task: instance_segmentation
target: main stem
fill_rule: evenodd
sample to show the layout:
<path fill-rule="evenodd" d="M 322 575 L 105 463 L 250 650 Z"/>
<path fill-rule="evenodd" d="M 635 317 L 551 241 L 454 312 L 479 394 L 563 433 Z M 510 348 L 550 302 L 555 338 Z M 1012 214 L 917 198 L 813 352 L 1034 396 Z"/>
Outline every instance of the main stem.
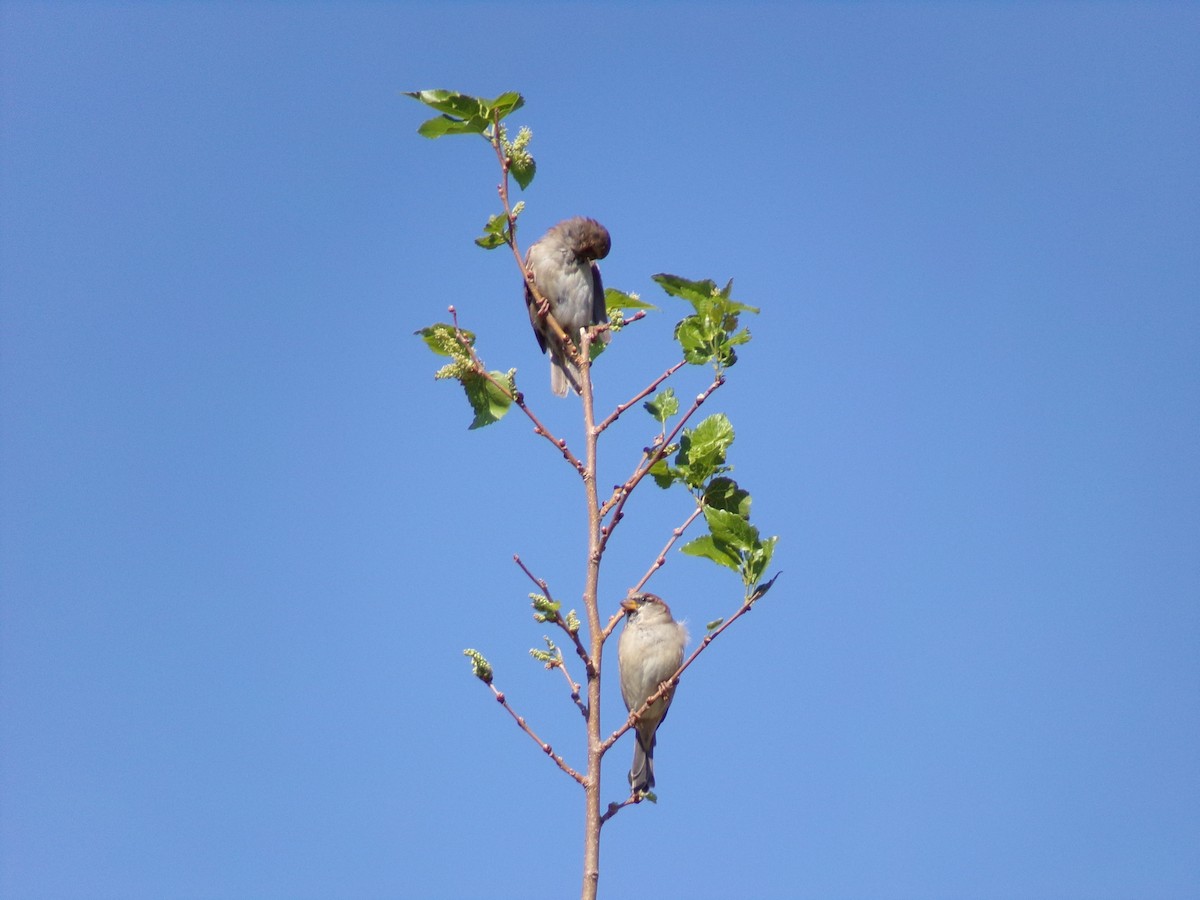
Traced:
<path fill-rule="evenodd" d="M 601 665 L 604 637 L 599 614 L 598 587 L 601 552 L 601 521 L 597 485 L 597 447 L 599 431 L 595 426 L 594 403 L 589 361 L 590 341 L 586 331 L 580 346 L 581 367 L 581 389 L 586 445 L 585 471 L 583 476 L 588 514 L 588 554 L 584 601 L 588 622 L 592 668 L 588 673 L 587 766 L 584 863 L 581 897 L 585 900 L 596 900 L 598 890 L 601 816 L 601 762 L 604 751 L 601 738 Z"/>

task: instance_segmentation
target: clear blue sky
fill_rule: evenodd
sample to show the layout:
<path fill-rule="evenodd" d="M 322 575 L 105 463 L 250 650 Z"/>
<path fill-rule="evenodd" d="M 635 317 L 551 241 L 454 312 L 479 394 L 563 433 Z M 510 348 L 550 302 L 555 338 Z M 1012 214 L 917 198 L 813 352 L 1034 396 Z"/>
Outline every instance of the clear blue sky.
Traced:
<path fill-rule="evenodd" d="M 456 304 L 493 368 L 517 367 L 531 401 L 557 430 L 575 437 L 577 401 L 551 398 L 511 259 L 470 243 L 495 206 L 495 173 L 483 142 L 418 138 L 424 110 L 399 92 L 427 87 L 524 92 L 540 175 L 527 193 L 526 238 L 571 214 L 594 215 L 612 231 L 607 283 L 655 299 L 654 272 L 736 281 L 735 297 L 763 308 L 732 381 L 713 403 L 738 429 L 732 457 L 764 532 L 781 535 L 776 589 L 689 672 L 659 739 L 659 805 L 626 810 L 605 829 L 601 885 L 605 897 L 780 898 L 1194 898 L 1200 894 L 1200 12 L 1196 4 L 661 5 L 5 4 L 0 12 L 0 888 L 5 898 L 171 898 L 570 897 L 578 891 L 582 799 L 470 676 L 462 647 L 482 649 L 517 708 L 570 760 L 582 765 L 582 728 L 558 678 L 527 658 L 546 630 L 530 620 L 517 551 L 569 601 L 582 587 L 581 493 L 567 468 L 516 419 L 470 434 L 468 408 L 412 333 Z M 633 501 L 602 583 L 612 609 L 687 512 L 687 497 L 648 489 Z M 598 370 L 601 404 L 616 404 L 669 363 L 679 306 L 663 296 L 663 312 L 620 337 Z M 735 577 L 677 553 L 651 584 L 696 631 L 737 605 Z M 653 429 L 639 411 L 604 444 L 603 480 L 620 480 Z M 628 742 L 608 758 L 606 798 L 621 798 Z M 606 732 L 624 712 L 609 690 Z"/>

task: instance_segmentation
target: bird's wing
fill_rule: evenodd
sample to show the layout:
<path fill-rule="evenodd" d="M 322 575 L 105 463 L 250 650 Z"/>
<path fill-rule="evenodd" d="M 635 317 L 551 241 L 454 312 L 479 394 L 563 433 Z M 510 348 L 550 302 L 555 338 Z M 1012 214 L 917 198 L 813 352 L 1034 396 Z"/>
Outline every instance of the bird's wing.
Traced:
<path fill-rule="evenodd" d="M 593 260 L 590 265 L 593 283 L 593 293 L 592 324 L 608 323 L 602 280 L 599 267 Z"/>
<path fill-rule="evenodd" d="M 525 301 L 533 330 L 543 353 L 547 350 L 544 328 L 540 322 L 537 312 L 537 302 L 527 282 L 524 285 Z M 536 280 L 533 266 L 534 246 L 527 253 L 525 265 L 532 279 Z"/>

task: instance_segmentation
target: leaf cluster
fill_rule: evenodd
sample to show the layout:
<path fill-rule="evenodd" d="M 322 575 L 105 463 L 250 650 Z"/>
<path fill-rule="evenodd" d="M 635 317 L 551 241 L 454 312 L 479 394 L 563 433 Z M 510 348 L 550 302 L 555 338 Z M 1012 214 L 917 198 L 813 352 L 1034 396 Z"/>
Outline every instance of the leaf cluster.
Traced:
<path fill-rule="evenodd" d="M 475 335 L 454 325 L 438 323 L 415 332 L 436 355 L 450 357 L 451 361 L 434 374 L 435 379 L 452 379 L 460 382 L 475 415 L 469 429 L 475 429 L 498 422 L 508 411 L 516 397 L 515 370 L 487 372 L 473 352 Z"/>
<path fill-rule="evenodd" d="M 680 549 L 683 553 L 708 559 L 739 574 L 749 593 L 763 578 L 772 557 L 777 537 L 762 538 L 757 528 L 750 521 L 751 495 L 725 474 L 731 469 L 727 462 L 728 451 L 735 437 L 733 426 L 724 414 L 714 414 L 692 429 L 683 429 L 678 445 L 667 449 L 675 454 L 670 462 L 664 457 L 651 467 L 650 474 L 659 487 L 665 489 L 680 483 L 692 492 L 702 509 L 709 533 L 693 540 Z M 657 403 L 661 395 L 644 405 L 657 418 L 671 407 L 666 403 Z"/>
<path fill-rule="evenodd" d="M 442 115 L 426 120 L 418 129 L 418 133 L 430 139 L 457 134 L 484 134 L 501 120 L 524 105 L 524 98 L 517 92 L 506 92 L 491 100 L 447 90 L 438 89 L 403 93 L 442 113 Z"/>
<path fill-rule="evenodd" d="M 693 305 L 694 313 L 676 324 L 674 336 L 682 348 L 685 360 L 692 365 L 712 364 L 718 372 L 735 364 L 738 359 L 734 347 L 750 341 L 749 329 L 739 327 L 739 315 L 745 312 L 758 314 L 759 309 L 731 300 L 732 279 L 720 290 L 713 280 L 693 281 L 661 272 L 652 277 L 668 294 L 682 299 Z"/>
<path fill-rule="evenodd" d="M 483 98 L 443 89 L 403 92 L 442 114 L 427 120 L 418 129 L 418 134 L 434 139 L 447 135 L 478 134 L 491 144 L 502 161 L 506 184 L 510 174 L 523 191 L 532 182 L 536 173 L 536 162 L 528 149 L 533 133 L 523 125 L 511 141 L 502 120 L 524 105 L 524 98 L 518 92 L 506 92 L 493 99 Z M 515 223 L 523 208 L 523 203 L 516 203 L 510 210 L 506 202 L 505 211 L 490 216 L 484 227 L 483 234 L 475 239 L 476 245 L 489 250 L 514 243 Z"/>

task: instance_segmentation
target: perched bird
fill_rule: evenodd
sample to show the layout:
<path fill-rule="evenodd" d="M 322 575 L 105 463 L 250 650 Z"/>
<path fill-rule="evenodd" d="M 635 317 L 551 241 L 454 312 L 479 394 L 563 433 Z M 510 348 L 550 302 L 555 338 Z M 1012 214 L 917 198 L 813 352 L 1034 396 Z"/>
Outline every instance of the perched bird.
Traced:
<path fill-rule="evenodd" d="M 666 603 L 655 594 L 643 593 L 632 597 L 621 604 L 626 616 L 626 623 L 618 642 L 618 660 L 621 691 L 627 709 L 631 712 L 638 710 L 681 665 L 688 634 L 685 627 L 674 620 Z M 673 687 L 641 714 L 634 729 L 636 738 L 629 780 L 633 792 L 650 790 L 655 784 L 653 758 L 657 729 L 665 717 L 674 692 Z"/>
<path fill-rule="evenodd" d="M 611 244 L 609 233 L 601 224 L 590 218 L 574 217 L 558 223 L 528 249 L 525 263 L 538 291 L 549 304 L 548 316 L 553 318 L 572 341 L 579 341 L 579 329 L 608 321 L 600 272 L 595 261 L 608 255 Z M 526 283 L 525 296 L 531 322 L 542 352 L 549 351 L 551 363 L 551 389 L 557 396 L 566 396 L 569 387 L 580 393 L 579 368 L 569 360 L 561 341 L 539 313 L 537 300 Z M 607 343 L 610 337 L 606 330 L 598 339 Z"/>

